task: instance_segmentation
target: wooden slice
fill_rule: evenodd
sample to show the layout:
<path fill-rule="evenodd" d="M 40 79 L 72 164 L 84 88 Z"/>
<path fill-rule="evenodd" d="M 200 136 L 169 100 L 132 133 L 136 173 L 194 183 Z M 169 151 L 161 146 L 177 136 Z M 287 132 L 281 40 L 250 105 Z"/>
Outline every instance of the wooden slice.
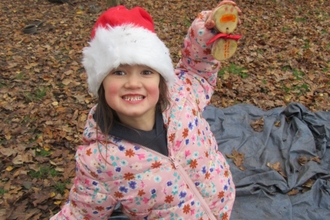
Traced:
<path fill-rule="evenodd" d="M 212 50 L 212 54 L 214 58 L 220 61 L 223 61 L 228 59 L 236 52 L 237 48 L 237 41 L 232 39 L 221 39 L 220 37 L 220 39 L 213 43 Z"/>
<path fill-rule="evenodd" d="M 228 34 L 233 33 L 237 26 L 238 22 L 238 12 L 235 6 L 229 4 L 225 4 L 223 5 L 222 5 L 213 12 L 213 19 L 215 22 L 216 28 L 217 28 L 219 32 Z"/>

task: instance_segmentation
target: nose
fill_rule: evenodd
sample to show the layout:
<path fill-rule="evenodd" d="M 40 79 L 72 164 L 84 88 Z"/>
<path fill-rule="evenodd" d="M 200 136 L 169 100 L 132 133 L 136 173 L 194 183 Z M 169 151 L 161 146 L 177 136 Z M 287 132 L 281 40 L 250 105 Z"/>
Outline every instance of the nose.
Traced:
<path fill-rule="evenodd" d="M 134 72 L 127 74 L 127 80 L 125 84 L 125 87 L 128 88 L 137 88 L 141 87 L 142 84 L 140 74 Z"/>

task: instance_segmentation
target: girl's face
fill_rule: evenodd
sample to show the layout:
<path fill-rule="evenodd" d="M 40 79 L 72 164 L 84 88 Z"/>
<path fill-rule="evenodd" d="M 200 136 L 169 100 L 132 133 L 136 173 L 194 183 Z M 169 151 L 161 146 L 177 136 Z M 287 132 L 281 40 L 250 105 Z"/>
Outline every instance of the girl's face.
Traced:
<path fill-rule="evenodd" d="M 117 114 L 121 122 L 135 128 L 146 130 L 151 130 L 155 119 L 155 110 L 159 97 L 159 92 L 160 74 L 151 68 L 141 65 L 121 65 L 116 69 L 112 70 L 103 81 L 103 85 L 105 92 L 105 99 L 107 103 Z"/>

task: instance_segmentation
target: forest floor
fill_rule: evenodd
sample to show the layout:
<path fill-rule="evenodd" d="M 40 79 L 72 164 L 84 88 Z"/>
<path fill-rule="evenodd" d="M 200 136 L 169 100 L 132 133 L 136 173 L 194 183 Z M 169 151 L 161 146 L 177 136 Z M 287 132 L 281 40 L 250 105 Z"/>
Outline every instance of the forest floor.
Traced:
<path fill-rule="evenodd" d="M 66 201 L 75 169 L 74 155 L 76 146 L 81 143 L 81 136 L 89 109 L 95 104 L 95 99 L 87 91 L 86 76 L 81 63 L 83 47 L 87 46 L 92 26 L 102 11 L 106 10 L 106 0 L 72 0 L 64 4 L 55 4 L 45 0 L 13 0 L 0 2 L 1 20 L 0 42 L 1 46 L 0 57 L 0 117 L 1 121 L 0 130 L 0 219 L 47 219 L 59 210 L 62 204 Z M 219 73 L 219 82 L 211 103 L 222 108 L 242 103 L 254 105 L 265 110 L 277 107 L 284 107 L 290 102 L 300 102 L 312 111 L 330 111 L 330 1 L 323 0 L 236 0 L 243 13 L 240 19 L 244 22 L 237 28 L 236 33 L 242 35 L 236 54 L 228 60 L 222 63 L 223 68 Z M 181 56 L 180 48 L 188 27 L 201 10 L 211 9 L 217 5 L 218 1 L 212 0 L 187 1 L 175 0 L 122 0 L 123 4 L 130 8 L 138 5 L 144 7 L 153 17 L 158 35 L 170 49 L 174 65 Z M 23 33 L 23 27 L 43 21 L 34 34 Z"/>

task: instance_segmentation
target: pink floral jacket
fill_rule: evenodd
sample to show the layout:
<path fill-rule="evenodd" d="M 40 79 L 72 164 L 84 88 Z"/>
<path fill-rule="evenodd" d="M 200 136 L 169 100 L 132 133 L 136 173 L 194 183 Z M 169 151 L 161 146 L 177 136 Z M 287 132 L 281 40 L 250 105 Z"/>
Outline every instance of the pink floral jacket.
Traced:
<path fill-rule="evenodd" d="M 203 26 L 207 12 L 203 11 L 191 26 L 185 39 L 182 51 L 182 58 L 176 68 L 177 81 L 170 89 L 171 107 L 162 114 L 167 133 L 167 137 L 169 156 L 165 156 L 150 149 L 113 136 L 108 136 L 110 143 L 104 144 L 106 137 L 99 132 L 93 117 L 95 107 L 91 109 L 84 131 L 84 140 L 86 144 L 78 147 L 76 154 L 76 176 L 69 197 L 68 203 L 63 206 L 61 211 L 51 218 L 52 220 L 59 219 L 107 219 L 111 214 L 117 202 L 121 203 L 124 213 L 131 219 L 229 219 L 235 198 L 235 190 L 228 164 L 219 150 L 215 139 L 206 120 L 202 118 L 202 111 L 209 102 L 214 90 L 218 71 L 220 67 L 219 62 L 213 59 L 210 47 L 205 43 L 215 35 Z"/>

